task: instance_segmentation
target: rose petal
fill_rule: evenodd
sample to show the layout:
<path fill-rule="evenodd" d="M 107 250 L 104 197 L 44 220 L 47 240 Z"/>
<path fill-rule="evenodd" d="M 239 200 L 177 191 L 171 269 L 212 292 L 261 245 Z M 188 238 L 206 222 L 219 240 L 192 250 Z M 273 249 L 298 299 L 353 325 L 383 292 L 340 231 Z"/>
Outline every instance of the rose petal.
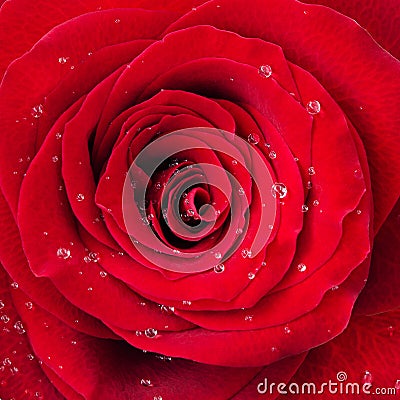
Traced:
<path fill-rule="evenodd" d="M 399 272 L 400 258 L 400 250 L 399 246 L 400 238 L 400 201 L 398 201 L 388 218 L 375 238 L 371 264 L 371 269 L 367 284 L 360 296 L 357 302 L 355 312 L 361 314 L 373 314 L 385 312 L 400 307 L 400 276 Z"/>
<path fill-rule="evenodd" d="M 375 209 L 375 232 L 377 232 L 396 202 L 400 188 L 400 175 L 390 172 L 397 170 L 399 161 L 397 150 L 400 145 L 398 133 L 400 124 L 400 117 L 397 111 L 400 107 L 400 99 L 397 94 L 400 90 L 400 63 L 379 47 L 376 43 L 358 24 L 326 7 L 315 6 L 289 0 L 282 0 L 278 2 L 258 0 L 249 5 L 245 0 L 223 0 L 218 2 L 219 7 L 212 1 L 198 8 L 196 12 L 184 16 L 168 28 L 167 32 L 192 26 L 205 24 L 236 32 L 247 37 L 258 37 L 276 43 L 283 48 L 288 59 L 314 75 L 343 109 L 358 131 L 365 145 L 370 166 Z"/>
<path fill-rule="evenodd" d="M 398 349 L 400 344 L 399 325 L 400 312 L 397 310 L 370 317 L 355 317 L 343 334 L 325 345 L 311 351 L 302 366 L 290 382 L 295 382 L 300 385 L 305 382 L 314 382 L 318 387 L 322 382 L 326 382 L 330 379 L 334 382 L 339 382 L 336 375 L 342 371 L 348 376 L 343 385 L 349 383 L 358 383 L 360 388 L 360 395 L 342 395 L 351 399 L 372 397 L 362 393 L 362 385 L 371 381 L 372 385 L 371 394 L 377 388 L 395 388 L 399 378 L 398 355 Z M 330 394 L 325 386 L 323 397 L 327 399 L 337 398 L 338 394 Z M 314 398 L 316 397 L 304 395 L 300 398 Z"/>

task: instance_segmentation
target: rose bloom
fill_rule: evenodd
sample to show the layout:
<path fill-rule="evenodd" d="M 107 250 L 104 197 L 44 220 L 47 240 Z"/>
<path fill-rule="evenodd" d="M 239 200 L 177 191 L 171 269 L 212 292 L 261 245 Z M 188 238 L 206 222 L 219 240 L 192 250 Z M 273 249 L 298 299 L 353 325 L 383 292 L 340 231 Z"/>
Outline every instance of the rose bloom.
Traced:
<path fill-rule="evenodd" d="M 0 89 L 0 398 L 4 400 L 47 399 L 139 400 L 315 398 L 319 394 L 298 390 L 305 383 L 335 382 L 338 391 L 319 393 L 324 398 L 369 398 L 380 389 L 400 390 L 400 274 L 399 235 L 400 63 L 400 1 L 318 0 L 305 3 L 293 0 L 87 0 L 83 1 L 9 0 L 2 3 L 0 14 L 0 57 L 2 79 Z M 361 393 L 347 396 L 339 384 L 358 383 Z"/>

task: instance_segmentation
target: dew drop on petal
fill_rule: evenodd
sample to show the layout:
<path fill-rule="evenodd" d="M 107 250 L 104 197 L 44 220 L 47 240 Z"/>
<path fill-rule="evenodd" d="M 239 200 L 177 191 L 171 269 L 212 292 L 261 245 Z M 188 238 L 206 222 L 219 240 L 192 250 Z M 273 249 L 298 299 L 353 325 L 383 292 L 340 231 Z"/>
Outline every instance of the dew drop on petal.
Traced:
<path fill-rule="evenodd" d="M 118 24 L 122 21 L 118 18 L 114 20 L 115 25 L 116 24 Z"/>
<path fill-rule="evenodd" d="M 275 151 L 270 151 L 269 154 L 269 158 L 272 159 L 276 159 L 277 155 Z"/>
<path fill-rule="evenodd" d="M 246 248 L 242 250 L 241 253 L 242 257 L 245 258 L 250 258 L 252 254 L 251 250 L 250 250 Z"/>
<path fill-rule="evenodd" d="M 14 281 L 14 282 L 11 283 L 11 287 L 14 289 L 18 289 L 19 288 L 19 284 L 18 283 Z"/>
<path fill-rule="evenodd" d="M 221 259 L 222 258 L 222 254 L 219 252 L 215 252 L 214 257 L 217 259 Z"/>
<path fill-rule="evenodd" d="M 304 204 L 303 206 L 302 204 L 302 211 L 303 213 L 307 212 L 309 208 L 308 207 L 308 206 Z"/>
<path fill-rule="evenodd" d="M 313 206 L 318 206 L 320 204 L 318 200 L 314 200 L 313 202 Z"/>
<path fill-rule="evenodd" d="M 318 100 L 312 100 L 307 103 L 306 108 L 307 112 L 311 115 L 315 115 L 319 113 L 321 109 L 321 106 Z"/>
<path fill-rule="evenodd" d="M 307 268 L 307 266 L 303 263 L 299 263 L 297 266 L 298 271 L 301 272 L 305 272 Z"/>
<path fill-rule="evenodd" d="M 5 306 L 4 302 L 1 300 L 0 301 L 0 310 L 4 308 Z"/>
<path fill-rule="evenodd" d="M 395 330 L 393 326 L 391 324 L 388 328 L 389 337 L 393 337 Z"/>
<path fill-rule="evenodd" d="M 254 279 L 256 275 L 252 272 L 248 273 L 248 278 L 249 280 L 253 280 Z"/>
<path fill-rule="evenodd" d="M 56 253 L 57 257 L 61 258 L 62 259 L 66 259 L 70 258 L 71 254 L 70 250 L 65 248 L 60 248 L 62 247 L 58 248 Z"/>
<path fill-rule="evenodd" d="M 100 271 L 99 273 L 100 277 L 104 278 L 107 277 L 107 272 L 103 271 Z"/>
<path fill-rule="evenodd" d="M 287 190 L 286 186 L 282 183 L 276 183 L 272 186 L 271 191 L 271 192 L 274 198 L 278 198 L 281 199 L 285 197 L 286 197 L 288 191 Z"/>
<path fill-rule="evenodd" d="M 39 105 L 34 106 L 31 111 L 31 115 L 35 118 L 37 119 L 41 117 L 43 113 L 43 105 L 41 104 L 37 104 Z"/>
<path fill-rule="evenodd" d="M 216 273 L 220 273 L 224 272 L 225 268 L 224 264 L 219 264 L 215 266 L 214 267 L 214 272 Z"/>
<path fill-rule="evenodd" d="M 366 370 L 364 373 L 363 378 L 363 380 L 362 378 L 364 384 L 371 384 L 373 379 L 372 375 L 370 371 Z"/>
<path fill-rule="evenodd" d="M 237 165 L 238 161 L 237 163 L 237 160 L 232 160 L 232 165 L 235 165 L 233 166 Z"/>
<path fill-rule="evenodd" d="M 246 315 L 244 318 L 245 321 L 250 322 L 253 320 L 253 315 Z"/>
<path fill-rule="evenodd" d="M 140 384 L 143 386 L 148 387 L 153 386 L 150 379 L 141 379 Z"/>
<path fill-rule="evenodd" d="M 242 188 L 240 188 L 238 189 L 239 195 L 244 195 L 245 193 L 244 189 Z"/>
<path fill-rule="evenodd" d="M 259 67 L 259 71 L 258 71 L 261 76 L 265 78 L 269 78 L 272 74 L 272 69 L 270 65 L 264 64 L 266 65 L 262 65 Z"/>
<path fill-rule="evenodd" d="M 57 157 L 56 155 L 52 157 L 52 161 L 55 163 L 58 162 L 59 159 L 58 156 Z"/>
<path fill-rule="evenodd" d="M 287 326 L 285 326 L 284 329 L 284 333 L 286 334 L 290 334 L 291 333 L 291 329 Z"/>
<path fill-rule="evenodd" d="M 23 334 L 26 332 L 23 325 L 21 321 L 16 321 L 14 325 L 14 329 L 18 332 L 17 333 L 22 335 Z"/>
<path fill-rule="evenodd" d="M 357 215 L 361 215 L 362 213 L 362 211 L 358 209 L 359 210 L 356 210 Z"/>
<path fill-rule="evenodd" d="M 147 338 L 154 338 L 156 337 L 158 333 L 157 329 L 153 328 L 149 328 L 145 330 L 144 333 Z"/>
<path fill-rule="evenodd" d="M 33 303 L 29 301 L 27 302 L 25 302 L 25 307 L 29 310 L 31 310 L 33 307 Z"/>
<path fill-rule="evenodd" d="M 236 231 L 236 235 L 241 235 L 243 232 L 244 231 L 240 228 L 237 228 Z"/>
<path fill-rule="evenodd" d="M 11 320 L 10 319 L 7 315 L 3 314 L 0 318 L 1 321 L 6 324 L 7 323 Z"/>
<path fill-rule="evenodd" d="M 311 166 L 311 167 L 308 168 L 308 173 L 310 176 L 315 175 L 315 168 Z"/>
<path fill-rule="evenodd" d="M 251 133 L 249 134 L 247 139 L 250 144 L 254 144 L 255 145 L 259 143 L 260 139 L 258 134 L 254 133 Z"/>
<path fill-rule="evenodd" d="M 85 197 L 82 193 L 78 193 L 76 196 L 76 200 L 79 202 L 82 202 L 85 198 Z"/>
<path fill-rule="evenodd" d="M 64 64 L 68 61 L 69 57 L 60 57 L 59 56 L 58 61 L 60 64 Z"/>
<path fill-rule="evenodd" d="M 153 397 L 153 400 L 163 400 L 163 399 L 161 395 L 157 395 Z"/>
<path fill-rule="evenodd" d="M 34 360 L 35 356 L 34 358 L 34 355 L 30 354 L 27 354 L 27 359 L 31 361 Z"/>

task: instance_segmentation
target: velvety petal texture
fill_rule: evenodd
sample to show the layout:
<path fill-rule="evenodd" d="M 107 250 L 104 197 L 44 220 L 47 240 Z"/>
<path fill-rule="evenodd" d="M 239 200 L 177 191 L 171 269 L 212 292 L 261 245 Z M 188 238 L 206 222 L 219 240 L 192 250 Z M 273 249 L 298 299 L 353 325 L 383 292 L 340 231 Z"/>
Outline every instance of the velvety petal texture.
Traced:
<path fill-rule="evenodd" d="M 323 382 L 343 370 L 352 381 L 395 386 L 398 358 L 396 354 L 398 316 L 399 216 L 400 81 L 398 1 L 338 1 L 256 0 L 90 1 L 8 0 L 0 4 L 0 330 L 0 397 L 6 399 L 170 400 L 191 399 L 239 400 L 280 398 L 281 392 L 267 390 L 267 381 L 289 385 L 304 381 Z M 288 398 L 302 398 L 303 394 L 289 392 Z"/>

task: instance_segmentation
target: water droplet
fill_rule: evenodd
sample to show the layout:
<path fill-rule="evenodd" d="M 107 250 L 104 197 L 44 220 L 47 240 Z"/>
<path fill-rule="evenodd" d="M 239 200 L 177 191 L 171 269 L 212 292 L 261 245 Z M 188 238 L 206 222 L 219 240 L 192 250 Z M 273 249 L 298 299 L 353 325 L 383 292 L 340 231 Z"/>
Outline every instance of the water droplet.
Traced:
<path fill-rule="evenodd" d="M 89 252 L 88 256 L 89 256 L 92 261 L 96 263 L 100 260 L 99 254 L 96 252 Z"/>
<path fill-rule="evenodd" d="M 14 329 L 20 334 L 24 334 L 26 332 L 23 325 L 21 321 L 16 321 L 14 325 Z"/>
<path fill-rule="evenodd" d="M 37 104 L 39 105 L 34 106 L 31 111 L 31 115 L 35 118 L 37 119 L 41 117 L 43 113 L 43 105 L 41 104 Z"/>
<path fill-rule="evenodd" d="M 85 197 L 82 193 L 78 193 L 76 196 L 76 200 L 79 202 L 82 202 L 85 198 Z"/>
<path fill-rule="evenodd" d="M 18 289 L 19 288 L 19 284 L 17 282 L 13 282 L 12 281 L 11 286 L 13 289 Z"/>
<path fill-rule="evenodd" d="M 243 231 L 241 228 L 237 228 L 236 230 L 236 234 L 239 235 L 240 235 L 244 232 Z"/>
<path fill-rule="evenodd" d="M 298 271 L 301 272 L 305 272 L 307 268 L 307 266 L 303 263 L 299 263 L 297 266 Z"/>
<path fill-rule="evenodd" d="M 239 195 L 244 195 L 245 193 L 244 189 L 241 187 L 238 189 Z"/>
<path fill-rule="evenodd" d="M 311 189 L 312 187 L 312 183 L 313 182 L 309 181 L 307 183 L 307 189 Z"/>
<path fill-rule="evenodd" d="M 214 267 L 214 272 L 216 273 L 220 273 L 224 272 L 225 268 L 224 264 L 219 264 L 215 266 Z"/>
<path fill-rule="evenodd" d="M 182 303 L 184 305 L 188 305 L 189 306 L 193 303 L 189 300 L 183 300 Z"/>
<path fill-rule="evenodd" d="M 93 291 L 93 288 L 92 287 L 88 287 L 87 289 L 89 292 Z"/>
<path fill-rule="evenodd" d="M 395 330 L 396 329 L 392 326 L 389 326 L 388 328 L 388 332 L 390 337 L 393 337 Z"/>
<path fill-rule="evenodd" d="M 315 175 L 315 168 L 311 166 L 311 167 L 308 168 L 308 173 L 310 176 Z"/>
<path fill-rule="evenodd" d="M 103 271 L 100 271 L 99 273 L 100 277 L 105 278 L 107 276 L 107 272 Z"/>
<path fill-rule="evenodd" d="M 261 267 L 265 267 L 267 264 L 264 260 L 261 264 Z"/>
<path fill-rule="evenodd" d="M 364 373 L 363 378 L 363 380 L 362 378 L 364 384 L 371 384 L 373 379 L 372 375 L 370 371 L 366 370 Z"/>
<path fill-rule="evenodd" d="M 294 161 L 297 162 L 299 161 L 299 158 L 298 157 L 294 157 Z"/>
<path fill-rule="evenodd" d="M 245 321 L 250 322 L 253 320 L 253 315 L 246 315 L 244 318 Z"/>
<path fill-rule="evenodd" d="M 84 258 L 84 262 L 86 263 L 90 263 L 92 260 L 89 256 L 85 256 Z"/>
<path fill-rule="evenodd" d="M 273 346 L 272 348 L 271 346 L 271 352 L 276 352 L 277 350 L 277 348 Z"/>
<path fill-rule="evenodd" d="M 315 115 L 319 113 L 321 109 L 321 106 L 318 100 L 312 100 L 307 103 L 306 108 L 307 112 L 311 115 Z"/>
<path fill-rule="evenodd" d="M 10 320 L 10 318 L 6 315 L 5 314 L 1 316 L 0 319 L 3 323 L 8 323 Z"/>
<path fill-rule="evenodd" d="M 250 144 L 254 144 L 255 145 L 259 143 L 260 139 L 259 135 L 255 133 L 251 133 L 249 134 L 247 139 Z"/>
<path fill-rule="evenodd" d="M 304 204 L 303 206 L 302 204 L 302 212 L 304 213 L 308 211 L 309 210 L 308 206 Z"/>
<path fill-rule="evenodd" d="M 249 280 L 253 280 L 254 279 L 256 275 L 254 273 L 250 272 L 249 274 L 248 272 L 248 278 Z"/>
<path fill-rule="evenodd" d="M 163 400 L 163 399 L 161 395 L 157 395 L 153 397 L 153 400 Z"/>
<path fill-rule="evenodd" d="M 58 248 L 56 253 L 57 257 L 61 258 L 66 260 L 67 259 L 71 257 L 71 253 L 69 249 L 63 248 Z"/>
<path fill-rule="evenodd" d="M 237 163 L 237 160 L 232 160 L 232 165 L 235 165 L 233 166 L 237 165 L 238 161 Z"/>
<path fill-rule="evenodd" d="M 222 254 L 219 252 L 215 252 L 214 256 L 215 256 L 216 259 L 221 259 L 222 258 Z"/>
<path fill-rule="evenodd" d="M 284 333 L 286 334 L 290 334 L 291 333 L 291 329 L 287 326 L 285 326 L 284 329 Z"/>
<path fill-rule="evenodd" d="M 287 190 L 286 186 L 282 183 L 276 183 L 272 186 L 271 191 L 271 192 L 274 198 L 278 198 L 281 199 L 285 197 L 286 197 L 288 191 Z"/>
<path fill-rule="evenodd" d="M 52 161 L 55 163 L 58 162 L 59 159 L 58 156 L 57 157 L 56 155 L 52 157 Z"/>
<path fill-rule="evenodd" d="M 3 361 L 3 365 L 6 366 L 11 366 L 12 364 L 11 360 L 9 359 L 11 358 L 6 357 Z"/>
<path fill-rule="evenodd" d="M 4 302 L 1 300 L 0 301 L 0 310 L 4 308 L 5 306 Z"/>
<path fill-rule="evenodd" d="M 241 251 L 241 256 L 244 258 L 250 258 L 252 254 L 251 250 L 250 250 L 246 248 Z"/>
<path fill-rule="evenodd" d="M 330 288 L 332 289 L 330 290 L 335 291 L 339 289 L 339 286 L 335 285 Z"/>
<path fill-rule="evenodd" d="M 114 20 L 115 25 L 116 24 L 118 24 L 122 21 L 118 18 Z"/>
<path fill-rule="evenodd" d="M 150 379 L 141 379 L 140 383 L 142 386 L 149 387 L 153 386 Z"/>
<path fill-rule="evenodd" d="M 262 77 L 267 78 L 269 78 L 272 74 L 272 69 L 270 65 L 261 65 L 259 68 L 259 73 Z"/>
<path fill-rule="evenodd" d="M 27 357 L 27 359 L 31 361 L 35 358 L 34 355 L 30 354 L 28 354 Z"/>
<path fill-rule="evenodd" d="M 272 159 L 276 159 L 277 155 L 275 151 L 270 151 L 269 154 L 269 158 Z"/>
<path fill-rule="evenodd" d="M 318 200 L 314 200 L 313 202 L 313 206 L 318 206 L 320 204 Z"/>
<path fill-rule="evenodd" d="M 359 210 L 356 210 L 357 215 L 361 215 L 362 213 L 362 211 L 358 209 Z"/>
<path fill-rule="evenodd" d="M 24 303 L 26 304 L 25 305 L 28 310 L 31 310 L 33 307 L 33 303 L 29 301 Z"/>
<path fill-rule="evenodd" d="M 157 329 L 151 328 L 149 328 L 145 330 L 144 333 L 147 338 L 154 338 L 156 337 L 158 333 Z"/>
<path fill-rule="evenodd" d="M 67 63 L 67 62 L 69 58 L 70 57 L 60 57 L 59 56 L 58 61 L 60 64 L 64 64 Z"/>
<path fill-rule="evenodd" d="M 62 135 L 60 132 L 57 132 L 55 135 L 55 136 L 57 140 L 61 139 Z"/>

